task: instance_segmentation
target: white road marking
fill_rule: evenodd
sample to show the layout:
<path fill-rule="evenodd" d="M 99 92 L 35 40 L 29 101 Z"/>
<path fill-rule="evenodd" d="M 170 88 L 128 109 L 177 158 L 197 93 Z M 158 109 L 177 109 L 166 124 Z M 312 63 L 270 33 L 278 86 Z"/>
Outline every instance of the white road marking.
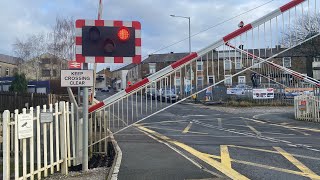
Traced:
<path fill-rule="evenodd" d="M 242 133 L 235 130 L 228 129 L 224 128 L 220 128 L 209 124 L 207 124 L 194 120 L 193 122 L 196 124 L 201 125 L 205 127 L 211 128 L 233 133 L 247 136 L 260 139 L 273 142 L 279 142 L 288 144 L 292 144 L 295 145 L 293 143 L 288 141 L 274 138 L 263 136 L 256 136 L 255 134 L 251 133 Z M 320 151 L 320 150 L 311 148 L 305 148 L 313 151 Z M 302 147 L 304 147 L 303 145 Z"/>
<path fill-rule="evenodd" d="M 222 127 L 222 118 L 217 118 L 218 122 L 218 125 L 221 129 Z"/>

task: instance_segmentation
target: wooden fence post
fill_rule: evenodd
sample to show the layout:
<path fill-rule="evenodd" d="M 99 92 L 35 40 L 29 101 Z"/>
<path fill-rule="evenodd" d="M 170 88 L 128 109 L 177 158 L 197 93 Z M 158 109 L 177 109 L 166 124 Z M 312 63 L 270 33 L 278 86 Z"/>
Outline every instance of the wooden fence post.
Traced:
<path fill-rule="evenodd" d="M 9 126 L 10 120 L 10 113 L 7 109 L 3 114 L 3 151 L 3 179 L 5 180 L 9 180 L 10 178 L 10 124 Z"/>
<path fill-rule="evenodd" d="M 65 103 L 66 102 L 62 101 L 60 102 L 59 103 L 59 109 L 61 113 L 60 118 L 60 141 L 61 153 L 61 157 L 63 160 L 61 167 L 61 173 L 67 175 L 68 173 L 67 156 L 67 150 L 66 129 L 66 110 Z"/>

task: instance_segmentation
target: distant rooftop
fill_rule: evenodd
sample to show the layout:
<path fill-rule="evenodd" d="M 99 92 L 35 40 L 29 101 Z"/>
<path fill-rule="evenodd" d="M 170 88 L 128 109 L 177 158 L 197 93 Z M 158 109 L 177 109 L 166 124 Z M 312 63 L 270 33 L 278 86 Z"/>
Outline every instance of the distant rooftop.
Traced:
<path fill-rule="evenodd" d="M 9 64 L 17 65 L 18 64 L 18 60 L 21 58 L 19 58 L 7 55 L 1 54 L 0 55 L 0 62 L 6 63 Z"/>
<path fill-rule="evenodd" d="M 170 52 L 172 53 L 162 54 L 153 54 L 149 55 L 149 57 L 145 59 L 142 63 L 152 63 L 169 62 L 174 62 L 183 58 L 187 56 L 188 55 L 190 54 L 188 53 L 176 53 Z"/>
<path fill-rule="evenodd" d="M 176 53 L 170 52 L 172 53 L 160 54 L 151 54 L 145 59 L 141 62 L 142 64 L 151 63 L 169 62 L 174 62 L 181 59 L 186 56 L 190 54 L 188 53 Z M 131 64 L 133 63 L 124 65 L 123 66 L 113 70 L 111 71 L 129 70 L 138 65 L 136 64 Z"/>

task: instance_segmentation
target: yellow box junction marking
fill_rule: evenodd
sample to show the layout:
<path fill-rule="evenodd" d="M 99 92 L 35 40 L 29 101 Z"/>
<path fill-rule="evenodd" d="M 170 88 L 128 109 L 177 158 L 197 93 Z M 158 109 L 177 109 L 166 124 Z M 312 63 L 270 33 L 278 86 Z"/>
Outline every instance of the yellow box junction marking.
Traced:
<path fill-rule="evenodd" d="M 221 159 L 221 163 L 227 167 L 231 169 L 232 168 L 231 165 L 231 160 L 228 149 L 228 146 L 224 145 L 221 145 L 220 147 Z"/>
<path fill-rule="evenodd" d="M 170 143 L 171 143 L 181 148 L 200 159 L 204 162 L 215 168 L 224 174 L 232 179 L 243 180 L 248 180 L 248 178 L 239 173 L 233 169 L 231 169 L 227 167 L 221 163 L 211 158 L 191 147 L 179 142 L 172 140 L 169 138 L 154 131 L 138 125 L 136 126 L 143 131 L 144 131 Z"/>
<path fill-rule="evenodd" d="M 281 154 L 277 151 L 274 151 L 270 150 L 262 149 L 250 147 L 241 146 L 233 145 L 228 145 L 228 147 L 232 147 L 246 149 L 256 151 L 266 152 L 268 153 Z M 291 154 L 292 156 L 302 158 L 316 160 L 320 161 L 320 158 L 313 157 L 309 156 L 300 155 L 296 154 Z"/>
<path fill-rule="evenodd" d="M 307 167 L 302 163 L 290 154 L 281 148 L 279 147 L 272 147 L 275 149 L 289 161 L 293 164 L 299 169 L 303 172 L 309 174 L 317 176 L 317 174 L 312 171 L 312 170 Z"/>
<path fill-rule="evenodd" d="M 184 134 L 189 132 L 189 130 L 191 127 L 193 123 L 191 121 L 188 125 L 182 132 Z"/>
<path fill-rule="evenodd" d="M 254 163 L 245 161 L 237 160 L 232 159 L 232 162 L 239 163 L 239 164 L 243 164 L 252 166 L 266 169 L 273 170 L 286 173 L 302 176 L 312 178 L 310 179 L 315 179 L 320 180 L 320 176 L 306 173 L 290 170 L 276 167 L 264 165 L 262 164 Z"/>
<path fill-rule="evenodd" d="M 284 125 L 283 123 L 279 124 L 275 124 L 262 121 L 255 119 L 240 117 L 242 119 L 248 120 L 259 123 L 263 124 L 267 124 L 269 125 L 281 127 L 293 130 L 296 129 L 300 130 L 304 130 L 314 132 L 320 132 L 320 129 L 308 128 L 303 127 L 299 127 L 288 125 Z M 306 133 L 305 135 L 310 135 Z M 300 133 L 304 133 L 302 132 L 300 131 Z"/>

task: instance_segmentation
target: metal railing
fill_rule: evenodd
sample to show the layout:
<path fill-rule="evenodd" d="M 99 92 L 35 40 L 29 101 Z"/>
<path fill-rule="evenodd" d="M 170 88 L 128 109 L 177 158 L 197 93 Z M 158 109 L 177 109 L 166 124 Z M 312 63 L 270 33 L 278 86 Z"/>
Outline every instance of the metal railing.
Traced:
<path fill-rule="evenodd" d="M 281 65 L 283 60 L 278 58 L 287 56 L 291 53 L 296 52 L 298 48 L 307 47 L 309 42 L 313 39 L 319 37 L 319 28 L 314 32 L 314 28 L 310 28 L 303 38 L 295 36 L 295 26 L 291 26 L 293 22 L 299 22 L 299 18 L 305 18 L 311 20 L 311 15 L 317 15 L 318 10 L 316 0 L 294 0 L 261 18 L 229 34 L 218 41 L 196 53 L 193 53 L 120 92 L 91 107 L 89 111 L 91 115 L 89 131 L 96 132 L 95 124 L 99 124 L 98 120 L 94 117 L 101 113 L 103 118 L 104 125 L 108 128 L 115 134 L 122 131 L 136 123 L 140 122 L 179 103 L 191 98 L 196 95 L 207 92 L 209 88 L 219 85 L 223 85 L 228 86 L 240 78 L 240 76 L 253 84 L 252 90 L 262 88 L 261 86 L 254 84 L 256 81 L 266 84 L 273 82 L 285 88 L 311 88 L 316 91 L 320 84 L 318 81 L 303 74 Z M 91 149 L 107 139 L 107 134 L 100 136 L 90 139 L 89 145 Z M 255 94 L 256 98 L 260 98 L 260 100 L 268 99 L 275 97 L 262 92 Z M 319 22 L 315 22 L 315 27 L 319 27 Z M 266 86 L 262 89 L 271 89 L 271 87 Z"/>

